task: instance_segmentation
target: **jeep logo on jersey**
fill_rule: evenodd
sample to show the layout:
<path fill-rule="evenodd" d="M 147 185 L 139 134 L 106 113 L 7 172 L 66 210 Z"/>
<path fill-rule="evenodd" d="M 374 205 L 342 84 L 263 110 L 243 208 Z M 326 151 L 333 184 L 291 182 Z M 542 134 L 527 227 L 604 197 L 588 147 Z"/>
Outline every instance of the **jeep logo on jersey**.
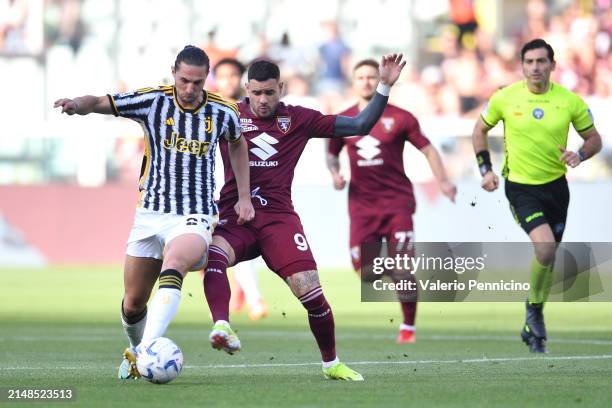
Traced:
<path fill-rule="evenodd" d="M 186 153 L 196 155 L 199 159 L 206 154 L 209 150 L 210 142 L 206 141 L 201 141 L 193 139 L 188 139 L 179 135 L 175 132 L 171 132 L 170 138 L 163 139 L 162 144 L 163 148 L 170 150 L 175 150 L 182 153 Z"/>
<path fill-rule="evenodd" d="M 250 139 L 250 142 L 258 146 L 250 149 L 253 154 L 261 159 L 261 161 L 250 161 L 250 166 L 259 167 L 276 167 L 279 163 L 276 161 L 266 161 L 278 152 L 272 145 L 277 144 L 279 141 L 265 132 L 254 138 Z"/>
<path fill-rule="evenodd" d="M 369 135 L 365 135 L 355 144 L 358 147 L 357 154 L 363 158 L 363 160 L 358 160 L 357 162 L 358 166 L 374 166 L 383 164 L 383 158 L 374 159 L 381 151 L 379 147 L 381 141 Z"/>

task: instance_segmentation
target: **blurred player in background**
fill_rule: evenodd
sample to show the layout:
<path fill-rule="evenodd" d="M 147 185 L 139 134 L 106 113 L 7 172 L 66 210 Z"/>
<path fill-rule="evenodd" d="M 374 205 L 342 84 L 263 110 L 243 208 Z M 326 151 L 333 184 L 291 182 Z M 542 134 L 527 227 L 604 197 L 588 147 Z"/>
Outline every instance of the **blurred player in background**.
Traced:
<path fill-rule="evenodd" d="M 213 71 L 217 93 L 234 103 L 238 103 L 242 96 L 241 83 L 242 78 L 246 70 L 245 66 L 241 62 L 234 58 L 223 58 L 214 66 Z"/>
<path fill-rule="evenodd" d="M 585 102 L 577 95 L 550 80 L 551 71 L 555 68 L 554 52 L 551 46 L 543 40 L 535 39 L 525 44 L 521 51 L 522 69 L 525 79 L 495 92 L 476 123 L 473 133 L 473 144 L 482 177 L 482 188 L 490 192 L 498 188 L 499 178 L 493 171 L 487 141 L 487 132 L 500 121 L 504 121 L 504 133 L 505 155 L 502 172 L 505 182 L 505 193 L 510 205 L 510 209 L 517 222 L 529 236 L 534 245 L 535 255 L 531 267 L 530 290 L 526 304 L 526 321 L 520 335 L 532 353 L 547 353 L 546 341 L 547 337 L 542 308 L 548 297 L 552 280 L 556 247 L 561 240 L 565 229 L 569 199 L 569 191 L 565 175 L 568 165 L 573 168 L 600 151 L 602 143 L 589 109 Z M 585 142 L 577 152 L 566 150 L 570 122 Z"/>
<path fill-rule="evenodd" d="M 229 325 L 229 285 L 226 274 L 227 267 L 261 255 L 269 268 L 285 281 L 307 311 L 311 330 L 317 342 L 321 355 L 325 378 L 360 381 L 363 377 L 339 361 L 335 348 L 335 332 L 333 314 L 320 285 L 317 267 L 299 217 L 292 207 L 291 188 L 295 166 L 309 139 L 313 137 L 338 137 L 368 133 L 384 110 L 390 88 L 398 78 L 404 65 L 401 55 L 392 54 L 381 59 L 381 82 L 367 107 L 354 117 L 324 115 L 317 111 L 297 106 L 286 105 L 280 102 L 283 87 L 278 66 L 268 61 L 257 61 L 249 67 L 247 89 L 248 97 L 239 104 L 244 134 L 250 144 L 249 155 L 251 170 L 251 196 L 258 215 L 249 225 L 238 225 L 236 216 L 229 210 L 237 194 L 235 176 L 226 164 L 226 183 L 221 191 L 220 208 L 220 221 L 211 245 L 209 262 L 206 270 L 204 289 L 215 323 L 210 338 L 213 347 L 231 353 L 240 347 L 239 340 Z M 222 157 L 227 165 L 227 152 L 221 144 Z"/>
<path fill-rule="evenodd" d="M 141 89 L 133 92 L 96 97 L 90 95 L 56 101 L 54 107 L 62 107 L 62 113 L 84 115 L 91 113 L 110 114 L 131 119 L 141 124 L 145 132 L 145 150 L 139 188 L 140 195 L 132 229 L 128 239 L 124 269 L 124 295 L 121 308 L 122 324 L 130 344 L 119 370 L 119 378 L 137 378 L 139 374 L 135 366 L 134 349 L 144 340 L 154 339 L 163 335 L 176 312 L 180 301 L 183 278 L 189 271 L 201 269 L 206 263 L 209 246 L 219 210 L 213 200 L 214 186 L 213 172 L 216 146 L 221 137 L 227 139 L 230 162 L 237 179 L 238 197 L 233 206 L 240 224 L 252 220 L 254 213 L 249 194 L 249 172 L 246 140 L 241 135 L 238 111 L 236 105 L 204 90 L 203 86 L 209 70 L 209 59 L 201 49 L 187 45 L 178 55 L 172 69 L 175 85 Z M 159 276 L 159 287 L 147 310 L 147 302 Z"/>
<path fill-rule="evenodd" d="M 266 316 L 268 312 L 265 302 L 259 288 L 255 259 L 237 264 L 233 269 L 233 277 L 232 294 L 230 302 L 230 312 L 239 312 L 243 307 L 246 301 L 249 317 L 253 320 L 258 320 Z M 241 81 L 246 69 L 244 65 L 234 58 L 224 58 L 219 61 L 213 69 L 217 91 L 222 97 L 236 103 L 241 99 Z"/>
<path fill-rule="evenodd" d="M 412 217 L 416 207 L 412 184 L 405 174 L 403 158 L 404 145 L 407 140 L 424 154 L 443 194 L 454 202 L 456 193 L 456 186 L 449 181 L 439 153 L 422 133 L 417 119 L 409 112 L 388 103 L 379 121 L 367 135 L 349 138 L 335 138 L 329 141 L 327 156 L 327 164 L 332 176 L 334 188 L 341 190 L 345 187 L 346 181 L 340 172 L 339 153 L 346 146 L 350 162 L 351 176 L 349 188 L 350 249 L 354 270 L 365 280 L 371 279 L 361 272 L 362 262 L 361 246 L 365 244 L 380 246 L 383 238 L 387 241 L 389 251 L 411 251 L 414 233 Z M 353 116 L 362 111 L 374 95 L 380 76 L 378 63 L 370 59 L 358 62 L 353 70 L 353 88 L 359 99 L 357 104 L 344 111 L 340 115 Z M 396 343 L 415 343 L 415 330 L 416 302 L 413 294 L 403 291 L 398 291 L 403 317 Z M 391 277 L 394 281 L 413 279 L 409 270 L 394 272 Z"/>

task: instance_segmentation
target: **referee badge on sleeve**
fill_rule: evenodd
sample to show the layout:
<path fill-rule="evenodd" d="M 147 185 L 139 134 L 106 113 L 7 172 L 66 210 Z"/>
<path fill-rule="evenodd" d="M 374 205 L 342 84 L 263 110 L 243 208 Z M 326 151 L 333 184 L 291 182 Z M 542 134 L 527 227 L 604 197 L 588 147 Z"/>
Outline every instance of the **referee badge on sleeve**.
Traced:
<path fill-rule="evenodd" d="M 481 113 L 481 116 L 486 117 L 488 113 L 489 107 L 489 102 L 487 102 L 484 106 L 484 107 Z"/>

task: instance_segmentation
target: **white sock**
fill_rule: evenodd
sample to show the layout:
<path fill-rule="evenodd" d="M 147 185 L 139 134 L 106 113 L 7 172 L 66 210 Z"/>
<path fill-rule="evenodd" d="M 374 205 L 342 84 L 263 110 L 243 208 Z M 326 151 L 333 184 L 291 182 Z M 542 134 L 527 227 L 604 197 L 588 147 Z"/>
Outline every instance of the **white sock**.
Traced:
<path fill-rule="evenodd" d="M 181 293 L 179 289 L 173 288 L 159 288 L 149 305 L 148 316 L 142 339 L 142 341 L 154 339 L 163 336 L 169 324 L 177 312 L 181 297 Z"/>
<path fill-rule="evenodd" d="M 262 296 L 258 286 L 258 278 L 255 263 L 252 261 L 238 263 L 234 268 L 234 277 L 243 289 L 245 295 L 245 299 L 248 306 L 252 306 L 256 304 L 261 300 Z"/>
<path fill-rule="evenodd" d="M 223 325 L 227 327 L 230 327 L 230 325 L 228 321 L 222 320 L 218 320 L 214 322 L 214 325 L 218 325 L 219 324 Z"/>
<path fill-rule="evenodd" d="M 340 361 L 337 355 L 336 358 L 333 360 L 329 362 L 322 362 L 323 368 L 326 369 L 340 362 Z"/>
<path fill-rule="evenodd" d="M 131 324 L 127 322 L 125 316 L 121 312 L 121 319 L 123 328 L 126 335 L 132 348 L 136 347 L 141 341 L 143 334 L 144 329 L 146 324 L 147 318 L 146 311 L 143 318 L 137 322 Z"/>
<path fill-rule="evenodd" d="M 409 325 L 402 323 L 400 325 L 400 330 L 406 330 L 415 332 L 416 331 L 416 327 L 413 325 Z"/>

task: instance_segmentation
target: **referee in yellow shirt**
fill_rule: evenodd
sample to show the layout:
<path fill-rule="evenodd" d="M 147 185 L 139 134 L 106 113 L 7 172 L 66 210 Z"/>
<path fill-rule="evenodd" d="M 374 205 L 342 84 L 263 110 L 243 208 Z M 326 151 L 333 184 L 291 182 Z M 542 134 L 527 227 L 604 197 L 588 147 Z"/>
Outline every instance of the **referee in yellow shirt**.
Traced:
<path fill-rule="evenodd" d="M 487 144 L 487 133 L 501 120 L 504 124 L 504 141 L 505 153 L 502 174 L 505 179 L 505 192 L 515 219 L 529 236 L 534 245 L 535 255 L 531 268 L 531 287 L 526 305 L 526 321 L 521 332 L 522 339 L 528 345 L 531 352 L 547 353 L 543 307 L 550 289 L 556 248 L 562 238 L 565 227 L 569 200 L 569 192 L 565 175 L 568 166 L 575 167 L 601 150 L 601 138 L 594 125 L 592 115 L 586 103 L 577 95 L 550 80 L 551 71 L 555 69 L 554 51 L 550 45 L 541 39 L 535 39 L 525 44 L 521 51 L 522 69 L 525 79 L 497 91 L 493 94 L 475 126 L 472 137 L 480 171 L 482 175 L 482 188 L 491 193 L 499 187 L 499 178 L 493 171 Z M 570 122 L 584 140 L 582 147 L 576 152 L 566 150 L 569 126 Z"/>

